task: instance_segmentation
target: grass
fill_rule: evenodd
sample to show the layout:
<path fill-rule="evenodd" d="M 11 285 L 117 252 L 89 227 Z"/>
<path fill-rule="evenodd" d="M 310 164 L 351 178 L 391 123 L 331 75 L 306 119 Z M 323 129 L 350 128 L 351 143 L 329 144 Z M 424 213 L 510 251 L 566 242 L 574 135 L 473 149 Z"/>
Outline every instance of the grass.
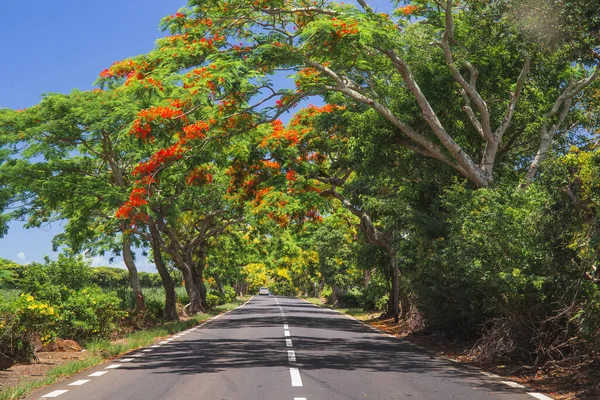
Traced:
<path fill-rule="evenodd" d="M 148 346 L 169 335 L 185 330 L 201 323 L 213 316 L 234 309 L 248 300 L 249 296 L 237 298 L 234 302 L 220 305 L 206 314 L 196 315 L 185 321 L 173 322 L 168 322 L 152 328 L 135 332 L 127 335 L 117 341 L 102 340 L 90 341 L 84 346 L 90 356 L 82 360 L 74 361 L 58 366 L 47 372 L 44 378 L 37 380 L 25 382 L 3 389 L 0 393 L 0 400 L 12 400 L 21 398 L 36 389 L 53 384 L 60 379 L 69 377 L 83 370 L 101 363 L 108 359 L 124 354 L 139 348 Z"/>

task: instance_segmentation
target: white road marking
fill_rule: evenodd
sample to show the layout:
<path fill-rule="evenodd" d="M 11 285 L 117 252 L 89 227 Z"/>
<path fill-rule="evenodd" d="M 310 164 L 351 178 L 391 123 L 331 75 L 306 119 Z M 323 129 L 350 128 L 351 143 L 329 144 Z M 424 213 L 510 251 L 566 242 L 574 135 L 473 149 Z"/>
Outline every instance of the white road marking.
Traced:
<path fill-rule="evenodd" d="M 290 332 L 287 330 L 284 331 L 284 336 L 286 337 L 290 337 Z"/>
<path fill-rule="evenodd" d="M 285 339 L 286 343 L 286 347 L 292 347 L 292 340 L 290 339 Z"/>
<path fill-rule="evenodd" d="M 133 354 L 132 357 L 141 357 L 145 355 L 142 353 L 136 353 L 138 354 Z"/>
<path fill-rule="evenodd" d="M 480 371 L 481 374 L 491 378 L 500 378 L 500 376 L 495 374 L 484 371 Z"/>
<path fill-rule="evenodd" d="M 149 347 L 153 348 L 158 348 L 162 346 L 159 345 L 153 345 Z"/>
<path fill-rule="evenodd" d="M 289 350 L 287 351 L 288 357 L 288 361 L 292 362 L 296 362 L 296 358 L 295 351 L 293 350 Z"/>
<path fill-rule="evenodd" d="M 287 329 L 285 330 L 289 329 L 289 327 L 287 323 L 284 323 L 283 327 L 284 325 L 284 329 Z"/>
<path fill-rule="evenodd" d="M 308 400 L 304 397 L 300 398 L 301 397 L 295 397 L 294 400 Z"/>
<path fill-rule="evenodd" d="M 290 368 L 290 373 L 293 387 L 303 387 L 302 382 L 298 368 Z"/>
<path fill-rule="evenodd" d="M 125 359 L 120 359 L 119 362 L 124 362 L 122 363 L 129 362 L 130 362 L 134 360 L 134 358 L 123 358 Z"/>
<path fill-rule="evenodd" d="M 503 381 L 501 382 L 509 386 L 516 388 L 525 388 L 525 386 L 515 382 L 509 381 Z"/>
<path fill-rule="evenodd" d="M 122 364 L 113 364 L 111 365 L 106 367 L 105 369 L 114 369 L 118 368 L 122 366 Z"/>
<path fill-rule="evenodd" d="M 543 400 L 553 400 L 552 398 L 544 395 L 540 393 L 535 393 L 531 392 L 533 393 L 526 393 L 529 395 L 538 399 Z"/>
<path fill-rule="evenodd" d="M 158 343 L 161 345 L 168 343 L 168 342 L 169 341 L 165 340 Z"/>
<path fill-rule="evenodd" d="M 150 352 L 154 350 L 152 349 L 144 349 L 141 351 L 146 352 Z"/>
<path fill-rule="evenodd" d="M 109 372 L 107 371 L 97 371 L 99 372 L 95 372 L 87 376 L 92 377 L 98 377 L 103 375 Z"/>
<path fill-rule="evenodd" d="M 80 386 L 90 381 L 91 380 L 77 380 L 77 381 L 70 383 L 69 386 Z"/>
<path fill-rule="evenodd" d="M 69 391 L 67 390 L 56 390 L 54 391 L 49 393 L 41 397 L 44 398 L 54 398 L 59 396 Z"/>
<path fill-rule="evenodd" d="M 169 342 L 175 340 L 173 338 L 169 338 L 169 339 L 164 340 L 167 342 Z"/>

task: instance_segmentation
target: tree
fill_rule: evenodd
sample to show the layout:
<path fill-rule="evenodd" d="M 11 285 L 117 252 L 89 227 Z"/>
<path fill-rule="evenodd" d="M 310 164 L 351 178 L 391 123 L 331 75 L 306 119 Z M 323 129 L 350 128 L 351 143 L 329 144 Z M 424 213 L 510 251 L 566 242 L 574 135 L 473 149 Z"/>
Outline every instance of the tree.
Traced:
<path fill-rule="evenodd" d="M 91 254 L 109 251 L 122 254 L 136 299 L 136 309 L 145 309 L 143 294 L 140 286 L 132 250 L 132 239 L 126 232 L 127 226 L 113 218 L 114 212 L 123 201 L 123 193 L 132 185 L 127 173 L 133 166 L 136 150 L 131 142 L 123 141 L 119 136 L 136 113 L 137 104 L 128 98 L 99 90 L 88 92 L 75 91 L 68 95 L 48 94 L 39 105 L 22 111 L 3 110 L 3 124 L 1 128 L 4 132 L 19 132 L 14 142 L 23 145 L 20 157 L 11 159 L 3 165 L 2 174 L 15 192 L 11 203 L 18 209 L 12 213 L 17 218 L 28 217 L 27 226 L 32 227 L 58 220 L 67 219 L 65 231 L 53 239 L 55 247 L 65 243 L 76 251 L 88 250 Z"/>

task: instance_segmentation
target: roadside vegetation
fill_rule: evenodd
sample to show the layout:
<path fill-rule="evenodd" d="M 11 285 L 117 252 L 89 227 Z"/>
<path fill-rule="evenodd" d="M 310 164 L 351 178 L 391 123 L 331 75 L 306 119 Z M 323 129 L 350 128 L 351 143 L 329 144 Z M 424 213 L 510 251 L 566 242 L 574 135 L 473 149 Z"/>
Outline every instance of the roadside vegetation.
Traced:
<path fill-rule="evenodd" d="M 481 362 L 514 364 L 519 372 L 535 374 L 598 366 L 600 347 L 600 190 L 600 156 L 597 138 L 600 106 L 600 6 L 595 2 L 502 0 L 498 1 L 393 1 L 380 13 L 361 0 L 356 5 L 324 1 L 236 0 L 203 2 L 190 0 L 188 5 L 160 22 L 169 36 L 157 40 L 154 50 L 117 62 L 100 72 L 95 90 L 45 95 L 39 104 L 24 110 L 0 109 L 0 233 L 5 233 L 10 220 L 21 220 L 31 229 L 57 220 L 66 221 L 64 230 L 53 242 L 66 251 L 57 260 L 25 266 L 4 264 L 0 280 L 10 290 L 0 308 L 0 351 L 22 362 L 34 360 L 33 343 L 65 335 L 83 341 L 106 339 L 153 324 L 208 312 L 220 303 L 267 285 L 275 294 L 323 297 L 333 306 L 377 313 L 400 328 L 471 341 L 470 354 Z M 121 256 L 127 270 L 90 269 L 80 254 Z M 158 274 L 138 273 L 134 252 L 137 248 L 154 261 Z M 600 396 L 600 382 L 584 389 L 588 396 Z M 286 73 L 292 85 L 279 85 Z"/>

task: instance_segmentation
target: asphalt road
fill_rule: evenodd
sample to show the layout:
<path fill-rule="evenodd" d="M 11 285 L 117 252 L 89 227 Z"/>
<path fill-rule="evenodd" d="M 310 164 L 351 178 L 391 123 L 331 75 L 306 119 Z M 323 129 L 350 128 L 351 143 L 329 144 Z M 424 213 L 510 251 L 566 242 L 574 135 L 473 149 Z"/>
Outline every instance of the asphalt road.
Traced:
<path fill-rule="evenodd" d="M 296 298 L 265 296 L 256 296 L 245 305 L 214 320 L 199 328 L 192 329 L 152 347 L 140 350 L 83 372 L 67 380 L 32 394 L 28 399 L 93 400 L 123 399 L 128 400 L 180 399 L 221 400 L 302 400 L 451 399 L 472 400 L 479 399 L 528 400 L 549 398 L 527 395 L 526 389 L 511 387 L 501 379 L 488 377 L 477 371 L 437 358 L 403 341 L 377 332 L 352 319 L 331 310 L 319 308 Z"/>

